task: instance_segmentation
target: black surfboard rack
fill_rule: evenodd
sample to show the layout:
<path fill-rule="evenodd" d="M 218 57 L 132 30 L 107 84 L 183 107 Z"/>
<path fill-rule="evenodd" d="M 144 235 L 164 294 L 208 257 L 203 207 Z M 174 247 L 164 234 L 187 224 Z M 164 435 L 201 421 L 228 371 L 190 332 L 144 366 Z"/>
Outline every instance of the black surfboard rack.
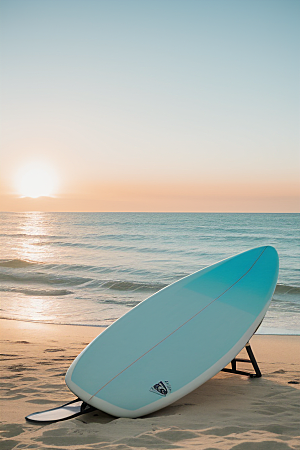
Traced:
<path fill-rule="evenodd" d="M 246 350 L 249 357 L 249 359 L 238 358 L 234 358 L 231 362 L 231 368 L 223 368 L 222 371 L 231 373 L 236 374 L 248 376 L 252 378 L 258 378 L 262 376 L 261 372 L 259 368 L 251 347 L 249 342 L 248 342 L 245 347 Z M 253 365 L 254 372 L 248 372 L 240 370 L 237 370 L 237 362 L 249 363 Z"/>

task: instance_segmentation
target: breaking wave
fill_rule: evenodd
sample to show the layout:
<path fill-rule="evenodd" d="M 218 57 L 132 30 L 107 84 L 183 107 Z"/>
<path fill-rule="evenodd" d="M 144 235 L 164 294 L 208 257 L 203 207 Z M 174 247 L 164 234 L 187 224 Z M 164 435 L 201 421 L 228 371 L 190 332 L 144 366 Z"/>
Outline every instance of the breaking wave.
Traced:
<path fill-rule="evenodd" d="M 11 268 L 25 268 L 36 265 L 43 264 L 38 262 L 30 261 L 19 259 L 4 259 L 0 260 L 0 267 Z"/>
<path fill-rule="evenodd" d="M 78 277 L 65 277 L 37 272 L 39 273 L 17 273 L 19 274 L 1 273 L 0 276 L 0 281 L 5 282 L 23 284 L 35 284 L 56 285 L 79 286 L 84 284 L 90 281 L 90 278 Z"/>
<path fill-rule="evenodd" d="M 40 289 L 24 288 L 4 287 L 0 287 L 0 292 L 10 292 L 19 293 L 30 296 L 63 296 L 68 295 L 73 293 L 74 292 L 64 289 L 52 289 L 54 290 L 48 289 L 49 290 L 45 289 L 46 290 Z"/>
<path fill-rule="evenodd" d="M 143 291 L 156 291 L 160 290 L 166 286 L 166 284 L 158 283 L 140 283 L 128 281 L 107 281 L 102 284 L 102 287 L 105 287 L 112 290 L 123 291 L 132 291 L 136 290 Z"/>
<path fill-rule="evenodd" d="M 300 294 L 300 287 L 295 286 L 291 286 L 282 284 L 277 284 L 275 291 L 275 294 L 282 294 L 286 295 L 287 294 L 291 295 Z"/>

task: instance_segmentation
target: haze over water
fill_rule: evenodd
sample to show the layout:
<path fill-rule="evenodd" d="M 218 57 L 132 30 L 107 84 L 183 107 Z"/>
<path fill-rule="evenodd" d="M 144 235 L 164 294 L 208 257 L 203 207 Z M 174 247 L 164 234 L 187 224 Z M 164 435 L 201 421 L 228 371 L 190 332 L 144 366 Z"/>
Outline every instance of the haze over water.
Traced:
<path fill-rule="evenodd" d="M 0 217 L 0 245 L 1 249 L 0 272 L 1 318 L 61 324 L 96 325 L 107 326 L 140 302 L 158 290 L 182 277 L 223 259 L 253 247 L 272 245 L 277 249 L 280 259 L 280 268 L 278 284 L 270 308 L 258 333 L 300 334 L 300 317 L 299 214 L 145 213 L 51 213 L 30 212 L 26 213 L 2 213 Z"/>

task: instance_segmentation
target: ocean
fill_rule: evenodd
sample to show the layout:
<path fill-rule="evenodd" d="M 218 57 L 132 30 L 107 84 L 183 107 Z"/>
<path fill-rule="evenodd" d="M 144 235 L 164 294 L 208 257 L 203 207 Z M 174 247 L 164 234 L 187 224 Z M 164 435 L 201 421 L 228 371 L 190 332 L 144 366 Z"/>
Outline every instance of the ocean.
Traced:
<path fill-rule="evenodd" d="M 300 334 L 300 275 L 299 214 L 152 213 L 62 213 L 22 212 L 22 213 L 0 213 L 0 294 L 1 302 L 0 317 L 5 319 L 61 324 L 107 326 L 147 297 L 169 284 L 208 265 L 251 248 L 266 245 L 273 245 L 279 253 L 280 267 L 278 283 L 269 309 L 258 333 L 265 334 Z"/>

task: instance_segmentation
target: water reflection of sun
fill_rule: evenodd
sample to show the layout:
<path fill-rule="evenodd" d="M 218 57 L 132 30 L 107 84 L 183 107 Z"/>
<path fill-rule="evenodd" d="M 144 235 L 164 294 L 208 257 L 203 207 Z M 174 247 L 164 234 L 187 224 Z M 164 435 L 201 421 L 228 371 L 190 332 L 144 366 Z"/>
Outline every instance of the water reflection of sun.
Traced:
<path fill-rule="evenodd" d="M 20 234 L 21 240 L 19 250 L 19 255 L 20 259 L 29 261 L 44 262 L 50 258 L 51 258 L 52 254 L 47 243 L 47 238 L 49 234 L 49 219 L 48 215 L 42 212 L 30 212 L 21 214 L 20 218 L 22 222 L 20 224 Z"/>
<path fill-rule="evenodd" d="M 33 296 L 28 296 L 20 297 L 17 302 L 17 308 L 15 305 L 15 309 L 17 309 L 18 316 L 24 317 L 26 321 L 26 319 L 35 322 L 52 322 L 56 319 L 54 312 L 55 308 L 55 304 L 51 301 L 49 297 L 36 296 L 32 295 Z"/>

